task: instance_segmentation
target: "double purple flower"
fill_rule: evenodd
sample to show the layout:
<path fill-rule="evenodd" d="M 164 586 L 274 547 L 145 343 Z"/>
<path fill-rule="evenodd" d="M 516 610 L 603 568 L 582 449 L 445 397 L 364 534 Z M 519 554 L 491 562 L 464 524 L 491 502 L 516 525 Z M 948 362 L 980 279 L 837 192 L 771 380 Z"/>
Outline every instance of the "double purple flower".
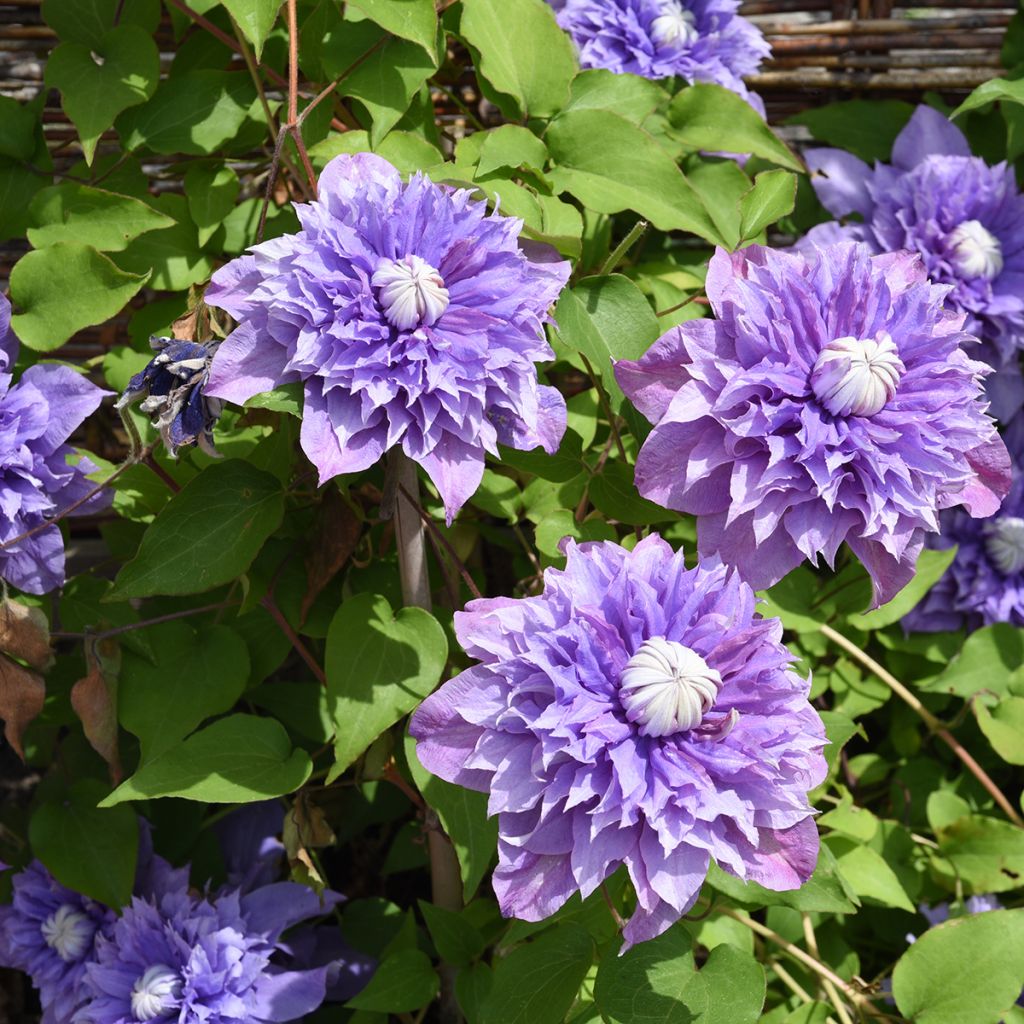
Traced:
<path fill-rule="evenodd" d="M 519 240 L 521 221 L 492 214 L 467 191 L 441 187 L 419 174 L 405 184 L 394 167 L 376 155 L 336 157 L 321 174 L 318 201 L 295 207 L 303 230 L 262 244 L 217 272 L 205 296 L 210 304 L 227 310 L 241 325 L 219 346 L 204 393 L 238 403 L 285 383 L 302 382 L 304 398 L 300 445 L 319 470 L 321 484 L 338 474 L 365 470 L 396 444 L 424 468 L 441 493 L 449 522 L 479 486 L 486 453 L 496 454 L 498 442 L 521 450 L 541 446 L 555 452 L 566 426 L 565 401 L 554 388 L 539 385 L 535 363 L 554 358 L 543 332 L 549 309 L 566 282 L 571 267 L 550 248 Z"/>
<path fill-rule="evenodd" d="M 808 167 L 815 173 L 811 180 L 822 203 L 836 218 L 858 214 L 862 221 L 840 224 L 833 222 L 814 228 L 798 245 L 806 252 L 843 237 L 866 242 L 876 252 L 908 250 L 919 255 L 931 281 L 947 286 L 946 307 L 966 316 L 965 330 L 982 338 L 984 358 L 998 368 L 1024 347 L 1024 196 L 1019 192 L 1012 167 L 1005 162 L 992 166 L 971 154 L 966 138 L 948 119 L 928 106 L 919 107 L 895 141 L 891 164 L 876 163 L 874 167 L 839 149 L 811 149 L 805 154 Z"/>
<path fill-rule="evenodd" d="M 577 891 L 586 897 L 623 864 L 636 890 L 637 907 L 623 932 L 627 945 L 659 935 L 695 903 L 712 858 L 727 872 L 777 890 L 798 888 L 815 868 L 819 840 L 806 794 L 826 777 L 824 725 L 807 700 L 808 683 L 792 671 L 779 620 L 759 618 L 752 589 L 715 559 L 687 570 L 683 556 L 654 534 L 629 551 L 614 543 L 565 543 L 566 569 L 545 571 L 543 594 L 527 599 L 494 598 L 473 601 L 454 617 L 458 641 L 478 663 L 445 684 L 415 712 L 410 727 L 422 765 L 441 778 L 489 794 L 488 811 L 499 820 L 499 863 L 492 880 L 503 914 L 535 921 L 552 915 Z"/>
<path fill-rule="evenodd" d="M 703 82 L 721 85 L 741 95 L 763 115 L 765 109 L 759 97 L 748 90 L 742 76 L 754 74 L 771 50 L 759 29 L 738 14 L 739 0 L 550 0 L 560 26 L 573 38 L 583 68 L 602 68 L 617 73 L 631 73 L 652 79 L 681 78 L 690 83 Z"/>
<path fill-rule="evenodd" d="M 711 259 L 706 288 L 716 319 L 695 319 L 669 331 L 638 361 L 619 361 L 615 374 L 625 393 L 655 427 L 641 449 L 636 466 L 636 486 L 650 501 L 698 516 L 698 549 L 736 567 L 755 588 L 770 586 L 807 558 L 815 565 L 822 554 L 830 566 L 844 540 L 873 576 L 875 604 L 886 602 L 910 580 L 926 533 L 939 531 L 939 510 L 962 504 L 972 517 L 993 515 L 1010 485 L 1009 458 L 983 402 L 980 378 L 989 369 L 966 355 L 974 340 L 962 330 L 964 316 L 945 309 L 949 287 L 930 284 L 920 258 L 904 253 L 873 256 L 866 246 L 846 242 L 800 254 L 753 247 L 731 254 L 720 251 Z"/>
<path fill-rule="evenodd" d="M 75 451 L 66 441 L 110 392 L 102 390 L 68 366 L 59 364 L 36 364 L 25 371 L 16 385 L 9 370 L 17 355 L 17 341 L 10 329 L 10 305 L 0 295 L 0 545 L 32 533 L 8 548 L 0 548 L 0 577 L 21 590 L 35 594 L 43 594 L 64 584 L 64 543 L 58 525 L 46 525 L 48 521 L 86 496 L 95 486 L 86 477 L 98 467 L 83 455 L 73 467 L 67 460 Z M 107 506 L 111 495 L 101 491 L 74 509 L 73 515 L 89 514 Z"/>

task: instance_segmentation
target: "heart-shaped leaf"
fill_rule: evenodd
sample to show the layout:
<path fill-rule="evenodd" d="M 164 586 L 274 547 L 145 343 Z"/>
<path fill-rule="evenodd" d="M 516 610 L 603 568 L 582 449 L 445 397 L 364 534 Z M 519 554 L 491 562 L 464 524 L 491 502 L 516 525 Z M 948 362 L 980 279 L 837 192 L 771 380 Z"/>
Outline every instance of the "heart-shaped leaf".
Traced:
<path fill-rule="evenodd" d="M 343 604 L 333 618 L 327 635 L 326 668 L 329 702 L 336 729 L 335 750 L 336 762 L 328 777 L 332 782 L 385 730 L 415 708 L 438 684 L 447 656 L 447 639 L 439 623 L 427 612 L 418 608 L 402 608 L 396 615 L 384 596 L 361 593 Z"/>

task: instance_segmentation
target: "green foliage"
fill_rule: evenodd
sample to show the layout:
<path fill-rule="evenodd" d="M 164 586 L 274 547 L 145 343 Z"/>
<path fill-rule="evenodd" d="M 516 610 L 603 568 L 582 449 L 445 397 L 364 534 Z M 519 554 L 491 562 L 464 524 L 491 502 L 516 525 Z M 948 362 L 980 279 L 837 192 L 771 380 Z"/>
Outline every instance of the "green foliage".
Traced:
<path fill-rule="evenodd" d="M 103 784 L 94 779 L 80 779 L 54 800 L 43 803 L 32 816 L 29 827 L 29 839 L 36 855 L 62 884 L 112 907 L 125 906 L 130 896 L 134 880 L 140 830 L 134 812 L 129 807 L 103 808 L 96 806 L 106 793 Z"/>
<path fill-rule="evenodd" d="M 274 477 L 241 460 L 230 460 L 207 467 L 174 496 L 144 536 L 137 555 L 119 573 L 110 599 L 126 599 L 158 594 L 198 594 L 230 581 L 245 572 L 268 537 L 279 527 L 285 506 L 279 483 Z"/>
<path fill-rule="evenodd" d="M 960 1024 L 968 1020 L 982 1024 L 996 1024 L 1016 1001 L 1021 991 L 1020 965 L 1024 960 L 1024 910 L 1004 910 L 953 919 L 929 931 L 915 942 L 898 962 L 893 975 L 893 992 L 900 1012 L 921 1024 Z"/>
<path fill-rule="evenodd" d="M 310 758 L 304 750 L 293 748 L 284 728 L 276 720 L 239 713 L 219 720 L 193 734 L 185 740 L 148 761 L 100 803 L 102 807 L 111 807 L 132 800 L 162 797 L 177 797 L 209 803 L 238 803 L 260 800 L 293 792 L 307 780 L 312 770 Z"/>
<path fill-rule="evenodd" d="M 373 594 L 361 594 L 343 603 L 333 618 L 327 635 L 326 668 L 328 696 L 336 730 L 335 761 L 328 780 L 338 777 L 377 736 L 415 708 L 437 686 L 447 657 L 447 640 L 438 622 L 425 610 L 413 607 L 393 612 L 386 598 Z"/>
<path fill-rule="evenodd" d="M 992 796 L 996 786 L 1015 801 L 1024 757 L 1024 629 L 1004 623 L 972 631 L 906 635 L 902 621 L 945 573 L 956 552 L 922 550 L 912 582 L 887 605 L 869 612 L 870 578 L 845 548 L 832 569 L 803 565 L 762 595 L 761 614 L 775 616 L 827 731 L 827 777 L 811 794 L 821 841 L 816 870 L 802 888 L 777 892 L 713 866 L 688 918 L 620 956 L 619 922 L 636 909 L 625 870 L 542 922 L 501 919 L 488 878 L 498 859 L 498 818 L 488 816 L 488 795 L 433 778 L 418 761 L 407 718 L 425 696 L 472 663 L 457 645 L 458 614 L 477 588 L 489 598 L 536 595 L 544 571 L 564 565 L 563 539 L 633 544 L 654 530 L 694 555 L 695 521 L 641 498 L 634 484 L 635 457 L 650 428 L 618 387 L 615 362 L 640 357 L 668 329 L 709 314 L 703 289 L 710 247 L 785 242 L 820 215 L 799 156 L 745 101 L 724 88 L 581 68 L 547 0 L 297 0 L 300 125 L 272 157 L 289 114 L 288 18 L 281 0 L 193 0 L 194 17 L 154 0 L 43 0 L 42 15 L 57 37 L 35 100 L 0 99 L 0 234 L 19 253 L 9 283 L 22 370 L 46 357 L 71 361 L 116 393 L 148 362 L 150 333 L 214 342 L 235 326 L 202 298 L 214 269 L 256 244 L 299 228 L 292 204 L 312 198 L 309 174 L 340 154 L 375 152 L 406 174 L 469 189 L 573 264 L 546 331 L 556 355 L 539 376 L 567 397 L 568 429 L 557 452 L 499 447 L 488 458 L 480 488 L 450 527 L 432 490 L 422 492 L 433 611 L 404 606 L 394 520 L 385 516 L 391 477 L 383 465 L 321 485 L 302 451 L 303 385 L 293 382 L 224 410 L 216 431 L 221 460 L 191 449 L 165 459 L 146 413 L 127 412 L 145 447 L 139 452 L 108 406 L 73 437 L 109 481 L 110 505 L 68 530 L 71 578 L 55 599 L 13 598 L 52 631 L 41 711 L 21 736 L 35 791 L 0 812 L 0 859 L 20 865 L 37 856 L 63 884 L 120 909 L 133 889 L 141 813 L 151 820 L 158 853 L 194 867 L 193 885 L 222 877 L 212 825 L 236 803 L 280 801 L 292 878 L 352 895 L 339 914 L 346 940 L 381 963 L 371 983 L 346 1006 L 309 1016 L 310 1024 L 434 1018 L 454 994 L 469 1024 L 816 1024 L 883 1014 L 925 1024 L 1022 1024 L 1023 909 L 963 916 L 965 897 L 993 892 L 1018 909 L 1024 877 L 1024 834 Z M 984 83 L 951 113 L 992 162 L 1024 155 L 1020 15 L 1003 46 L 1011 75 Z M 914 107 L 905 101 L 857 99 L 805 109 L 789 121 L 869 162 L 886 159 Z M 446 899 L 429 900 L 428 862 L 449 842 L 459 866 Z M 791 948 L 796 945 L 852 987 L 831 992 Z M 52 89 L 78 136 L 70 141 L 52 131 Z M 952 921 L 927 931 L 919 907 L 951 904 Z M 101 326 L 103 348 L 83 361 L 80 330 Z M 0 665 L 31 678 L 29 659 L 4 647 Z M 900 681 L 916 712 L 878 676 L 875 662 Z M 0 672 L 0 703 L 14 717 L 10 680 Z M 875 988 L 892 977 L 895 1009 Z"/>

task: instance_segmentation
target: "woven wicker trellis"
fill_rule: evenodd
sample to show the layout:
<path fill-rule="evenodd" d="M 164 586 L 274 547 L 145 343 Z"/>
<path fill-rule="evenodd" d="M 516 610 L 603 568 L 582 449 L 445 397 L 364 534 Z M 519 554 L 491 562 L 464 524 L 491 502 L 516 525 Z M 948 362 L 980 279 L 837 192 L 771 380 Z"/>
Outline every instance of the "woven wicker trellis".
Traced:
<path fill-rule="evenodd" d="M 762 28 L 772 46 L 772 56 L 749 84 L 765 98 L 771 121 L 819 104 L 858 96 L 873 97 L 886 96 L 916 101 L 927 91 L 939 92 L 952 102 L 1001 72 L 1000 51 L 1004 35 L 1016 8 L 1005 0 L 936 0 L 926 6 L 907 0 L 747 0 L 740 9 Z"/>

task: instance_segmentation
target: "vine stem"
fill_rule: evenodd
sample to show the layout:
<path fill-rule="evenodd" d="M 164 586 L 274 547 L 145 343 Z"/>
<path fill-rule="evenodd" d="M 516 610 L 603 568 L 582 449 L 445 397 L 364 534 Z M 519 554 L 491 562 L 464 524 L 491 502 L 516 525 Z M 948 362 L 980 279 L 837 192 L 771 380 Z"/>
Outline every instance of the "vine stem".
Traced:
<path fill-rule="evenodd" d="M 830 980 L 822 978 L 822 985 L 840 1020 L 841 1024 L 854 1024 L 834 985 Z M 809 952 L 820 960 L 820 954 L 812 921 L 808 913 L 803 913 L 802 920 L 805 939 Z"/>
<path fill-rule="evenodd" d="M 769 941 L 805 966 L 821 978 L 828 981 L 863 1012 L 872 1017 L 886 1017 L 872 1006 L 866 996 L 856 990 L 830 968 L 812 955 L 784 938 L 773 930 L 745 915 L 726 907 L 721 907 L 720 912 L 744 925 L 756 934 Z"/>
<path fill-rule="evenodd" d="M 930 731 L 946 743 L 971 773 L 988 792 L 1012 822 L 1019 827 L 1024 828 L 1024 819 L 987 773 L 972 756 L 955 738 L 937 717 L 929 711 L 915 695 L 881 665 L 849 639 L 824 623 L 819 627 L 823 636 L 842 649 L 872 672 L 906 703 L 924 722 Z"/>
<path fill-rule="evenodd" d="M 405 605 L 431 610 L 431 597 L 426 550 L 425 526 L 419 511 L 419 481 L 415 464 L 399 446 L 389 452 L 387 469 L 392 481 L 384 486 L 387 493 L 393 486 L 395 530 L 403 601 Z M 454 912 L 460 911 L 463 905 L 461 875 L 453 844 L 438 824 L 426 830 L 431 870 L 432 898 L 435 905 Z M 454 991 L 454 969 L 442 964 L 441 971 L 440 1017 L 444 1024 L 455 1024 L 462 1019 Z M 427 813 L 428 824 L 433 825 L 432 813 Z"/>

